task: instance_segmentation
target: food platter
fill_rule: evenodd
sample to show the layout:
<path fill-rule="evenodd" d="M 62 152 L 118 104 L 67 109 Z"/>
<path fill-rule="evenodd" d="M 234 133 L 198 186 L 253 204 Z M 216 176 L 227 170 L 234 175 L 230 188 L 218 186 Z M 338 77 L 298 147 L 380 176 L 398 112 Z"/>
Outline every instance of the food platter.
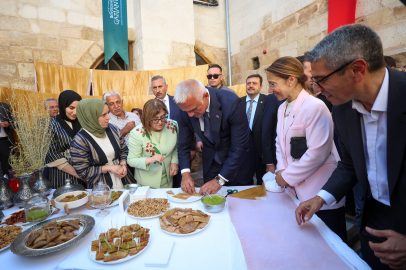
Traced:
<path fill-rule="evenodd" d="M 161 226 L 159 226 L 160 230 L 167 234 L 174 236 L 179 236 L 181 237 L 188 236 L 200 233 L 201 232 L 207 228 L 209 226 L 210 222 L 211 221 L 209 221 L 206 226 L 201 229 L 195 230 L 194 232 L 187 234 L 183 234 L 171 233 L 162 229 Z"/>
<path fill-rule="evenodd" d="M 141 226 L 138 224 L 133 224 L 128 226 L 124 226 L 119 230 L 113 228 L 104 233 L 100 233 L 96 240 L 91 242 L 88 248 L 88 255 L 94 262 L 105 265 L 122 263 L 133 259 L 143 253 L 150 243 L 150 230 Z M 120 253 L 126 257 L 120 259 Z M 113 235 L 109 235 L 110 231 Z"/>
<path fill-rule="evenodd" d="M 5 222 L 6 219 L 10 218 L 12 214 L 22 211 L 24 212 L 26 210 L 22 209 L 18 209 L 20 210 L 17 210 L 11 213 L 3 218 L 0 223 Z M 21 226 L 28 226 L 36 223 L 34 222 L 19 222 L 12 225 Z M 52 212 L 45 220 L 42 221 L 48 220 L 52 215 Z M 56 209 L 52 210 L 55 211 L 55 210 Z M 4 225 L 0 225 L 1 226 L 5 225 L 3 224 Z"/>
<path fill-rule="evenodd" d="M 119 199 L 118 199 L 114 201 L 113 202 L 106 206 L 105 207 L 105 208 L 109 208 L 114 207 L 119 205 Z M 89 206 L 94 207 L 93 204 L 93 203 Z M 122 195 L 121 193 L 120 197 Z"/>
<path fill-rule="evenodd" d="M 155 218 L 163 215 L 164 213 L 159 214 L 154 216 L 144 217 L 138 217 L 131 215 L 127 212 L 127 209 L 125 212 L 127 216 L 128 216 L 135 219 L 143 220 Z"/>
<path fill-rule="evenodd" d="M 89 192 L 85 191 L 73 191 L 71 192 L 70 192 L 62 194 L 56 198 L 55 199 L 55 207 L 59 209 L 64 209 L 64 206 L 67 205 L 68 209 L 72 209 L 77 208 L 85 204 L 89 201 Z M 68 202 L 62 202 L 61 200 L 68 196 L 77 196 L 83 193 L 87 195 L 86 196 L 80 199 L 74 201 Z"/>
<path fill-rule="evenodd" d="M 0 249 L 0 252 L 2 252 L 2 251 L 7 249 L 11 246 L 12 242 L 11 244 Z M 15 225 L 13 226 L 20 227 L 22 230 L 21 234 L 25 229 L 25 228 L 21 226 Z M 11 226 L 13 225 L 9 225 L 7 226 Z"/>
<path fill-rule="evenodd" d="M 95 224 L 94 218 L 90 216 L 81 214 L 72 214 L 70 215 L 62 216 L 44 221 L 34 225 L 31 229 L 23 231 L 13 242 L 10 247 L 11 252 L 17 255 L 24 256 L 39 256 L 55 252 L 61 250 L 70 246 L 76 243 L 82 239 L 91 231 Z M 56 221 L 66 221 L 73 220 L 75 219 L 79 219 L 79 229 L 75 238 L 56 246 L 51 247 L 42 249 L 33 249 L 27 246 L 26 243 L 29 236 L 32 231 L 40 229 L 44 225 Z"/>
<path fill-rule="evenodd" d="M 192 196 L 185 200 L 172 197 L 175 195 L 168 194 L 167 193 L 168 200 L 175 203 L 189 203 L 198 201 L 203 197 L 199 196 Z M 200 189 L 201 188 L 196 188 L 196 193 L 199 193 Z M 182 191 L 178 193 L 185 193 Z"/>
<path fill-rule="evenodd" d="M 159 219 L 159 226 L 161 230 L 168 234 L 176 236 L 186 236 L 196 234 L 204 230 L 208 225 L 210 221 L 211 216 L 205 213 L 200 210 L 194 210 L 190 208 L 174 208 L 165 212 Z"/>
<path fill-rule="evenodd" d="M 126 214 L 132 218 L 144 220 L 142 219 L 150 219 L 161 216 L 162 215 L 170 208 L 170 204 L 167 199 L 163 198 L 145 198 L 147 199 L 140 200 L 133 202 L 128 206 L 126 210 Z M 132 210 L 134 214 L 134 216 L 131 212 Z M 136 213 L 138 216 L 135 215 Z"/>

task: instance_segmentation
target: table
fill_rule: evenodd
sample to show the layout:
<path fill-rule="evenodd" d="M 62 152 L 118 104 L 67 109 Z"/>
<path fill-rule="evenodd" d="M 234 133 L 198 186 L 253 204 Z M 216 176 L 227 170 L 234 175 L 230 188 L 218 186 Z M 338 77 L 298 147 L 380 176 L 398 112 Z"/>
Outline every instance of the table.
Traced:
<path fill-rule="evenodd" d="M 139 220 L 140 225 L 150 229 L 150 244 L 142 254 L 132 260 L 119 264 L 107 266 L 93 262 L 87 255 L 88 246 L 100 230 L 105 230 L 113 226 L 135 223 L 137 221 L 129 217 L 124 213 L 120 213 L 119 207 L 109 208 L 110 214 L 105 217 L 96 217 L 97 210 L 89 210 L 83 206 L 72 210 L 72 214 L 84 214 L 92 216 L 95 220 L 96 224 L 92 231 L 80 242 L 61 251 L 38 257 L 23 257 L 15 255 L 8 249 L 0 253 L 0 260 L 2 264 L 2 269 L 115 269 L 163 269 L 158 267 L 145 267 L 143 258 L 154 252 L 154 245 L 167 241 L 175 241 L 167 269 L 207 269 L 208 267 L 216 269 L 247 269 L 246 263 L 240 241 L 231 220 L 227 209 L 219 213 L 212 214 L 208 227 L 203 231 L 194 235 L 180 237 L 166 234 L 159 228 L 159 219 Z M 171 207 L 177 207 L 199 209 L 204 211 L 202 203 L 199 201 L 191 203 L 183 204 L 171 202 Z M 166 189 L 151 190 L 150 198 L 166 197 Z M 334 251 L 345 257 L 352 252 L 351 248 L 336 245 L 340 247 Z M 346 259 L 354 265 L 365 265 L 356 255 Z M 329 244 L 335 246 L 336 239 L 330 237 L 324 232 L 323 236 Z M 3 211 L 6 216 L 15 211 L 17 206 Z M 242 190 L 251 187 L 231 187 L 232 189 Z M 66 215 L 62 210 L 55 217 Z M 223 187 L 219 192 L 223 192 L 230 187 Z M 172 189 L 175 194 L 181 189 Z M 268 197 L 272 199 L 272 194 L 268 193 Z M 315 226 L 326 226 L 322 223 Z"/>

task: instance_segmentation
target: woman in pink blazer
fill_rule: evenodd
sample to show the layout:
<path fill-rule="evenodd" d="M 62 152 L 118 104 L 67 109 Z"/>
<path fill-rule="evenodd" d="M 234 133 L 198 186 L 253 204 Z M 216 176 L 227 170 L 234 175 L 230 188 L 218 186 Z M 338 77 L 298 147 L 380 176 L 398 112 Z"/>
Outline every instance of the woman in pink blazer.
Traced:
<path fill-rule="evenodd" d="M 266 69 L 269 86 L 269 92 L 274 94 L 280 100 L 287 100 L 279 106 L 278 115 L 276 146 L 277 167 L 276 174 L 276 181 L 279 186 L 287 188 L 302 202 L 314 197 L 321 189 L 337 166 L 339 158 L 333 139 L 333 122 L 327 106 L 320 100 L 310 95 L 305 84 L 307 77 L 304 73 L 302 64 L 296 59 L 292 57 L 282 57 L 275 61 L 271 66 Z M 338 203 L 332 206 L 325 205 L 317 215 L 337 234 L 346 242 L 345 211 L 343 206 L 345 202 L 345 198 Z"/>

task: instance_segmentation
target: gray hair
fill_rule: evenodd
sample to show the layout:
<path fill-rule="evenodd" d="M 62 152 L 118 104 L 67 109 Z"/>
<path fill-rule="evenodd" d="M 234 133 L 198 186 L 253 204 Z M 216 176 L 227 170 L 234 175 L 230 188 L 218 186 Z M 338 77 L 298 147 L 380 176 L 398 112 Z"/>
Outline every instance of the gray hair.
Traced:
<path fill-rule="evenodd" d="M 174 99 L 176 103 L 185 103 L 188 97 L 189 96 L 193 96 L 198 99 L 201 99 L 206 89 L 204 85 L 199 81 L 194 79 L 188 79 L 178 84 L 175 91 Z"/>
<path fill-rule="evenodd" d="M 156 80 L 161 79 L 162 79 L 165 85 L 166 85 L 166 81 L 164 77 L 161 75 L 157 75 L 151 78 L 151 83 Z"/>
<path fill-rule="evenodd" d="M 55 98 L 47 98 L 44 102 L 45 107 L 49 107 L 48 106 L 47 102 L 50 101 L 54 101 L 58 102 L 59 101 Z"/>
<path fill-rule="evenodd" d="M 122 101 L 122 99 L 121 94 L 119 92 L 112 90 L 110 91 L 109 91 L 103 94 L 102 100 L 105 101 L 106 101 L 106 98 L 112 96 L 118 95 Z"/>
<path fill-rule="evenodd" d="M 325 59 L 325 67 L 332 70 L 337 69 L 346 64 L 357 59 L 364 59 L 367 64 L 367 68 L 370 73 L 378 70 L 385 66 L 383 58 L 383 49 L 381 40 L 377 33 L 369 27 L 361 24 L 353 24 L 351 25 L 346 25 L 336 29 L 328 35 L 310 51 L 305 53 L 305 59 L 311 62 L 315 62 L 320 60 Z"/>

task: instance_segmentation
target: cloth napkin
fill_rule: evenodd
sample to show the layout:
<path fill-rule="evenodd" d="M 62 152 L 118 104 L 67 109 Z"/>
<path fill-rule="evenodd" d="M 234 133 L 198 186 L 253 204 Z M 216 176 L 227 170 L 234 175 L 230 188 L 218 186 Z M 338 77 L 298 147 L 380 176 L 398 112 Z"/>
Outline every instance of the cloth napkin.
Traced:
<path fill-rule="evenodd" d="M 270 172 L 267 172 L 263 177 L 263 183 L 265 183 L 266 190 L 272 192 L 279 193 L 284 191 L 284 188 L 280 187 L 277 183 L 275 179 L 276 175 Z"/>

